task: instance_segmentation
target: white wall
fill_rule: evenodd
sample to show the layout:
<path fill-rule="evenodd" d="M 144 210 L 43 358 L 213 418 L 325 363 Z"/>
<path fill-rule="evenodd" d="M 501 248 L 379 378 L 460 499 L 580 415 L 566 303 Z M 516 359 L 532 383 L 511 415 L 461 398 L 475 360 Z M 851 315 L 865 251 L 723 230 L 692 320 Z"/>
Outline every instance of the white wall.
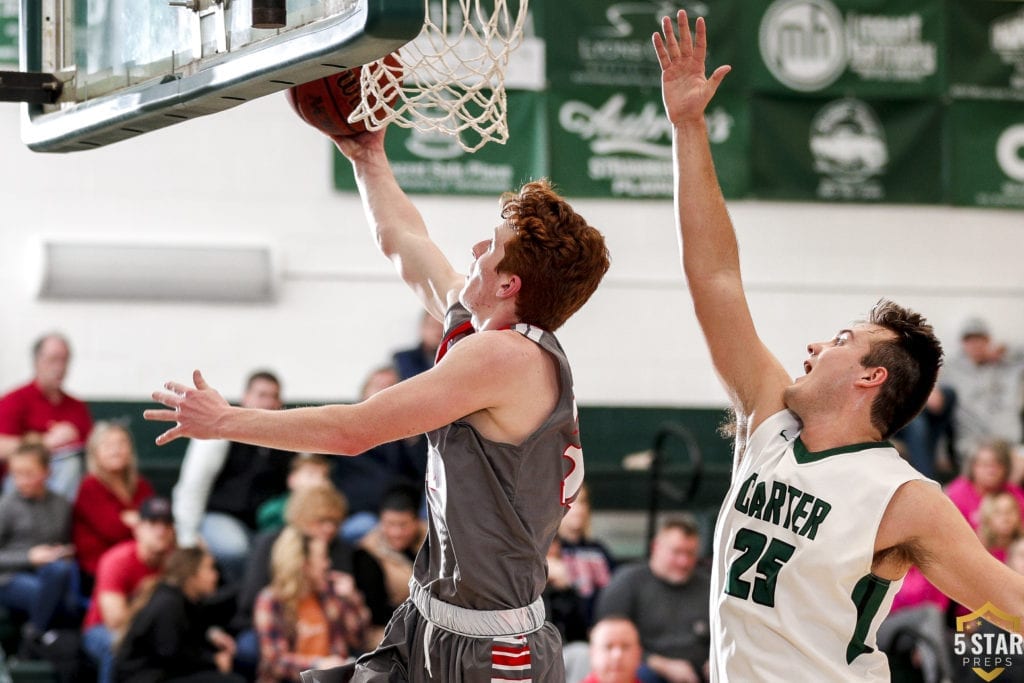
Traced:
<path fill-rule="evenodd" d="M 166 378 L 184 379 L 197 366 L 230 397 L 237 398 L 247 371 L 267 365 L 282 375 L 287 400 L 351 399 L 366 371 L 415 338 L 417 305 L 373 248 L 357 198 L 331 189 L 329 144 L 295 119 L 281 96 L 274 96 L 109 147 L 66 156 L 31 153 L 19 142 L 19 106 L 0 104 L 0 390 L 25 381 L 30 373 L 29 345 L 39 333 L 56 327 L 71 336 L 75 356 L 67 387 L 86 399 L 143 399 Z M 865 314 L 876 299 L 884 294 L 923 311 L 954 346 L 958 324 L 970 313 L 988 317 L 998 338 L 1024 343 L 1024 212 L 943 208 L 734 202 L 730 207 L 738 231 L 751 307 L 764 339 L 793 372 L 798 372 L 806 344 Z M 725 403 L 697 330 L 678 266 L 671 202 L 578 200 L 574 206 L 607 235 L 614 265 L 594 299 L 559 333 L 575 366 L 577 397 L 581 404 L 717 406 Z M 177 240 L 266 238 L 280 246 L 285 281 L 275 304 L 252 306 L 54 302 L 35 298 L 35 240 L 40 234 Z M 496 223 L 496 200 L 415 197 L 436 239 L 456 266 L 468 266 L 470 246 Z"/>

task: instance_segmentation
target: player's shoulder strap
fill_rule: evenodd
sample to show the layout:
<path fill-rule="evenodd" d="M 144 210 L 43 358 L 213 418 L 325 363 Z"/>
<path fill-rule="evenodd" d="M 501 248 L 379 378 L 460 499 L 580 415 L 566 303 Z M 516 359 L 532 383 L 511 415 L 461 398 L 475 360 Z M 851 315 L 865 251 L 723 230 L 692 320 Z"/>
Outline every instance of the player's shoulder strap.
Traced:
<path fill-rule="evenodd" d="M 475 332 L 471 322 L 471 315 L 468 311 L 460 302 L 456 302 L 447 310 L 443 324 L 444 334 L 436 352 L 435 363 L 439 363 L 451 347 L 461 339 Z"/>

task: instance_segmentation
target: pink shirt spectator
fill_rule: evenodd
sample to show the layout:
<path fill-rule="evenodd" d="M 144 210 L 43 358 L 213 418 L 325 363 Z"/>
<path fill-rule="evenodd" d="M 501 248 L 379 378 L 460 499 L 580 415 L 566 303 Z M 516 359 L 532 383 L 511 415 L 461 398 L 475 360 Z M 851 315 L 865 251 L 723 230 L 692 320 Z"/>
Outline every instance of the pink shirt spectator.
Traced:
<path fill-rule="evenodd" d="M 979 509 L 984 494 L 978 492 L 971 481 L 963 476 L 959 476 L 947 485 L 945 492 L 967 520 L 973 529 L 977 530 L 979 526 Z M 1024 490 L 1014 484 L 1006 483 L 1001 490 L 1011 493 L 1017 500 L 1022 510 L 1024 510 Z"/>

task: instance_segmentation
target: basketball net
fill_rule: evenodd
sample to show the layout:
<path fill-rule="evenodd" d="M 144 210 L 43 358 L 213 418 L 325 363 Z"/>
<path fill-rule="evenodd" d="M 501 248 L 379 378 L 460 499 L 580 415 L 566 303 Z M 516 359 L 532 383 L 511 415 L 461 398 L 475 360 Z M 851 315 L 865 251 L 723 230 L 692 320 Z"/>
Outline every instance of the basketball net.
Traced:
<path fill-rule="evenodd" d="M 454 136 L 465 151 L 474 152 L 490 141 L 504 144 L 508 139 L 507 104 L 504 80 L 510 52 L 520 45 L 527 16 L 528 0 L 425 0 L 426 18 L 420 35 L 393 55 L 364 66 L 361 72 L 362 100 L 349 118 L 351 122 L 362 121 L 369 130 L 377 130 L 390 123 L 428 133 L 438 132 Z M 519 6 L 515 17 L 509 8 L 509 3 Z"/>

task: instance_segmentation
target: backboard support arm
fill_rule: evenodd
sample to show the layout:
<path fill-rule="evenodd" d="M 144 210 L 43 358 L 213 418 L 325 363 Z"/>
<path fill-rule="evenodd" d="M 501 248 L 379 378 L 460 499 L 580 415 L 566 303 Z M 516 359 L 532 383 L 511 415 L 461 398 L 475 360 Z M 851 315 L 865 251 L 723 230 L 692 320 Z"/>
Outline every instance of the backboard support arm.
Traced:
<path fill-rule="evenodd" d="M 34 72 L 0 71 L 0 101 L 11 102 L 25 102 L 33 104 L 55 104 L 63 89 L 63 82 L 53 74 Z"/>

